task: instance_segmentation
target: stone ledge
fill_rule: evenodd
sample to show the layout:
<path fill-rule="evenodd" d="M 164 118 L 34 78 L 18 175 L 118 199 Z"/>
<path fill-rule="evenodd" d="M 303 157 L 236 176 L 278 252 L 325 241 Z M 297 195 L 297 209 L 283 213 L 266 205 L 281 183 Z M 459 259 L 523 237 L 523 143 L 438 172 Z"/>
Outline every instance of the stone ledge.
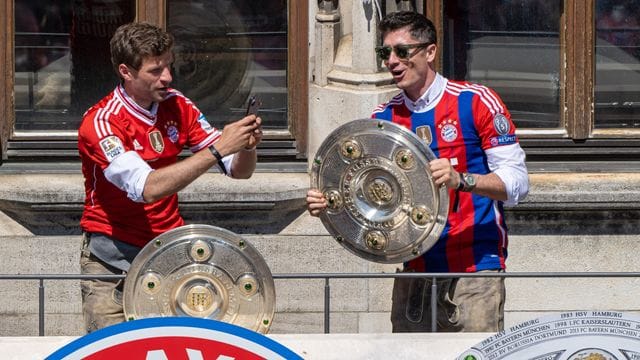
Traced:
<path fill-rule="evenodd" d="M 259 173 L 246 180 L 232 179 L 219 174 L 206 173 L 179 193 L 181 212 L 188 223 L 211 223 L 235 232 L 268 233 L 276 233 L 295 220 L 305 209 L 305 197 L 309 184 L 309 176 L 304 173 Z M 23 227 L 33 234 L 44 235 L 77 234 L 81 231 L 78 226 L 84 201 L 84 189 L 82 174 L 6 174 L 0 176 L 0 210 L 14 221 L 13 228 Z"/>
<path fill-rule="evenodd" d="M 251 179 L 243 180 L 234 179 L 218 174 L 208 173 L 203 175 L 179 193 L 181 202 L 225 202 L 276 202 L 304 198 L 309 185 L 308 175 L 303 173 L 257 173 Z M 49 174 L 5 174 L 0 176 L 0 201 L 41 204 L 42 203 L 77 203 L 82 204 L 84 200 L 84 191 L 83 178 L 81 174 L 62 174 L 58 176 Z"/>
<path fill-rule="evenodd" d="M 554 204 L 581 204 L 581 208 L 605 204 L 608 208 L 622 206 L 640 208 L 640 173 L 568 173 L 564 174 L 550 173 L 530 174 L 530 191 L 528 197 L 515 208 L 523 207 L 550 206 Z M 247 180 L 236 180 L 217 174 L 207 173 L 179 193 L 181 203 L 204 203 L 257 202 L 264 203 L 300 199 L 304 199 L 309 185 L 309 176 L 305 173 L 259 173 Z M 58 176 L 50 174 L 0 174 L 0 201 L 33 204 L 74 204 L 82 204 L 84 200 L 83 178 L 81 174 L 62 174 Z"/>
<path fill-rule="evenodd" d="M 640 173 L 539 173 L 530 175 L 530 191 L 526 199 L 512 209 L 516 210 L 541 209 L 565 209 L 569 208 L 582 209 L 640 209 Z"/>
<path fill-rule="evenodd" d="M 528 197 L 515 207 L 507 209 L 507 219 L 511 229 L 518 233 L 578 231 L 594 231 L 590 227 L 597 223 L 597 233 L 627 233 L 629 220 L 640 219 L 640 173 L 530 173 L 530 189 Z M 208 172 L 179 193 L 181 210 L 186 220 L 192 223 L 212 223 L 238 233 L 277 234 L 295 221 L 305 210 L 305 197 L 309 184 L 309 176 L 305 173 L 257 173 L 249 180 L 238 180 Z M 11 225 L 15 228 L 23 227 L 32 233 L 41 235 L 74 234 L 79 232 L 78 225 L 84 199 L 83 179 L 81 174 L 31 174 L 0 174 L 0 210 L 16 222 Z"/>

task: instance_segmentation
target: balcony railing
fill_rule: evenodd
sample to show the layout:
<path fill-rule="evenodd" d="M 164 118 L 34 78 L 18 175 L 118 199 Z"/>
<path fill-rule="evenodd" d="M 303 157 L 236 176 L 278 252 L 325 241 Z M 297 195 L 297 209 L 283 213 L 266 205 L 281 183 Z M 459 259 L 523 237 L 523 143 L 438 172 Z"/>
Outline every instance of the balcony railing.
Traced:
<path fill-rule="evenodd" d="M 324 318 L 324 333 L 330 333 L 330 279 L 370 279 L 393 278 L 432 278 L 431 295 L 431 316 L 432 332 L 436 332 L 437 299 L 436 294 L 437 288 L 436 279 L 472 277 L 489 278 L 497 277 L 504 278 L 640 278 L 640 272 L 528 272 L 454 273 L 413 273 L 289 273 L 273 274 L 273 280 L 283 280 L 324 279 L 324 304 L 323 308 Z M 99 279 L 103 280 L 124 279 L 126 275 L 91 275 L 69 274 L 0 274 L 0 280 L 39 280 L 38 311 L 39 336 L 44 336 L 45 322 L 44 306 L 45 302 L 45 280 L 82 280 Z"/>

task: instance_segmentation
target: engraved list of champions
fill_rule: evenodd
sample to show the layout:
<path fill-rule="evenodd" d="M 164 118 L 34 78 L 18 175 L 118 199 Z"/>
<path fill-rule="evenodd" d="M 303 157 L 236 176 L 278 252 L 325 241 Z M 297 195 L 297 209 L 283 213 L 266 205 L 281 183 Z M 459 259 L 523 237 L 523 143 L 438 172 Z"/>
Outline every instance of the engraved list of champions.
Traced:
<path fill-rule="evenodd" d="M 495 360 L 499 359 L 512 360 L 518 359 L 539 360 L 640 360 L 640 316 L 612 311 L 574 311 L 547 316 L 521 323 L 504 330 L 482 341 L 460 355 L 457 360 Z"/>

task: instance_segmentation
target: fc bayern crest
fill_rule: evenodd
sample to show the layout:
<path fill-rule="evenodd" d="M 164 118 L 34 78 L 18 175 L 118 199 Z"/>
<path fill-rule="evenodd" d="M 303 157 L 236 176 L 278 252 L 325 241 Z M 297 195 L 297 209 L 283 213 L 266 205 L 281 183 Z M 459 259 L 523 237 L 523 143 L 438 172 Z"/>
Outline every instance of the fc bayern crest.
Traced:
<path fill-rule="evenodd" d="M 449 142 L 453 142 L 458 136 L 458 132 L 457 127 L 451 124 L 445 124 L 447 125 L 442 126 L 440 133 L 441 136 L 444 141 Z"/>
<path fill-rule="evenodd" d="M 167 125 L 165 125 L 167 136 L 168 134 L 169 139 L 172 143 L 176 143 L 178 141 L 179 137 L 179 132 L 174 121 L 170 121 Z"/>
<path fill-rule="evenodd" d="M 299 360 L 303 358 L 281 344 L 259 333 L 232 324 L 206 319 L 187 317 L 165 317 L 163 318 L 149 318 L 131 321 L 110 326 L 84 336 L 68 344 L 47 357 L 46 360 L 62 360 L 81 359 L 86 360 L 121 359 L 145 359 L 149 360 L 172 359 L 291 359 Z"/>

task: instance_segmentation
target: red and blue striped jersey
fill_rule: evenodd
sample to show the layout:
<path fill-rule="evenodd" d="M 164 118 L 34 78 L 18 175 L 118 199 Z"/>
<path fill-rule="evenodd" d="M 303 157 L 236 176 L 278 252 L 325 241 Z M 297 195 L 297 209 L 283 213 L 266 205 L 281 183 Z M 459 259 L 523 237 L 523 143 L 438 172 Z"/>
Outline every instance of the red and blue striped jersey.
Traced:
<path fill-rule="evenodd" d="M 470 83 L 449 81 L 438 74 L 436 79 L 430 88 L 417 102 L 413 102 L 402 93 L 374 109 L 373 118 L 391 121 L 409 129 L 425 140 L 438 158 L 448 158 L 456 171 L 478 174 L 487 174 L 491 172 L 488 154 L 493 148 L 515 144 L 520 152 L 514 125 L 504 104 L 495 92 L 484 86 Z M 507 255 L 507 229 L 504 218 L 503 203 L 477 194 L 449 189 L 449 211 L 446 225 L 437 243 L 423 255 L 404 265 L 408 268 L 423 272 L 471 272 L 495 269 L 504 269 Z"/>

